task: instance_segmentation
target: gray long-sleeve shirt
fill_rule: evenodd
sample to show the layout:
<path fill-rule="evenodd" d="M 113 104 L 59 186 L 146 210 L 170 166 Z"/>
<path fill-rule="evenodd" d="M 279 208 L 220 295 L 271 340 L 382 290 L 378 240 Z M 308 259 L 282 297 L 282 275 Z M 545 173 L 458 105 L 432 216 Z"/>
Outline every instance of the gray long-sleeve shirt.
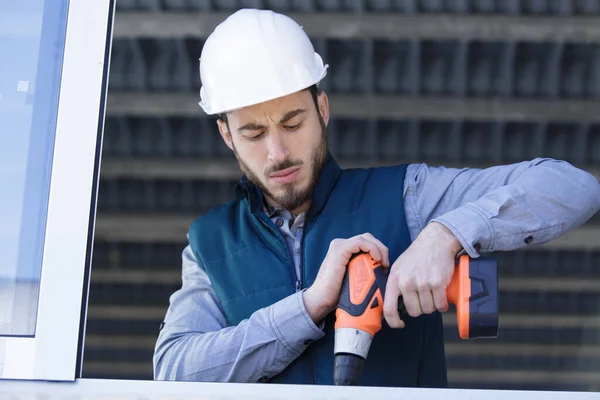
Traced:
<path fill-rule="evenodd" d="M 484 252 L 513 250 L 550 241 L 584 223 L 600 209 L 600 184 L 594 176 L 563 161 L 537 158 L 531 161 L 482 169 L 459 169 L 413 164 L 408 166 L 404 186 L 404 205 L 410 235 L 413 240 L 428 223 L 435 221 L 442 223 L 454 233 L 470 256 L 475 257 Z M 154 378 L 159 380 L 231 382 L 260 382 L 280 372 L 307 348 L 310 343 L 323 337 L 324 333 L 310 318 L 305 308 L 300 291 L 268 307 L 258 310 L 236 326 L 228 326 L 208 277 L 188 246 L 183 250 L 182 287 L 171 296 L 168 310 L 156 344 L 154 359 Z M 268 214 L 286 236 L 290 250 L 298 264 L 304 218 L 282 210 L 266 210 Z"/>

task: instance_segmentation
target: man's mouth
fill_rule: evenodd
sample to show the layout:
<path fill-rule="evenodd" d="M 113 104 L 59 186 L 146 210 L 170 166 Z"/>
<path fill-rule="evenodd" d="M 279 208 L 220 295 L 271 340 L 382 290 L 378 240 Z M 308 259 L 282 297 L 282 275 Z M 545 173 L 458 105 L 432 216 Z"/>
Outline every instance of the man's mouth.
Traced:
<path fill-rule="evenodd" d="M 270 175 L 270 178 L 281 184 L 289 183 L 294 181 L 297 177 L 299 173 L 300 167 L 296 166 L 292 167 L 282 170 L 278 171 Z"/>

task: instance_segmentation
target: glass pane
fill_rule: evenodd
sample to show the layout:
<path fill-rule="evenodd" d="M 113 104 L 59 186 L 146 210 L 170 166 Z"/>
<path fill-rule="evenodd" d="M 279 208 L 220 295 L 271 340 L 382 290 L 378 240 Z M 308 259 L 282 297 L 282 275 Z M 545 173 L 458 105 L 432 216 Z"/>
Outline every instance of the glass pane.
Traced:
<path fill-rule="evenodd" d="M 21 0 L 0 2 L 0 336 L 34 336 L 38 301 L 52 160 L 68 4 L 67 0 Z"/>

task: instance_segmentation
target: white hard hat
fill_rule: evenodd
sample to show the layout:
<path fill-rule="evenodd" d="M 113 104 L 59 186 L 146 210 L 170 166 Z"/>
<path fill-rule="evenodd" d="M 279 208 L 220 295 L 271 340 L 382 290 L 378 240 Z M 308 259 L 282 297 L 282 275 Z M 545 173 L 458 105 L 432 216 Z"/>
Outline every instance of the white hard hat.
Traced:
<path fill-rule="evenodd" d="M 288 95 L 307 88 L 321 81 L 326 75 L 328 65 L 324 65 L 321 57 L 316 53 L 308 36 L 296 22 L 287 16 L 268 10 L 242 9 L 233 14 L 215 28 L 214 32 L 207 39 L 201 53 L 200 61 L 201 97 L 200 105 L 208 115 L 223 113 Z"/>

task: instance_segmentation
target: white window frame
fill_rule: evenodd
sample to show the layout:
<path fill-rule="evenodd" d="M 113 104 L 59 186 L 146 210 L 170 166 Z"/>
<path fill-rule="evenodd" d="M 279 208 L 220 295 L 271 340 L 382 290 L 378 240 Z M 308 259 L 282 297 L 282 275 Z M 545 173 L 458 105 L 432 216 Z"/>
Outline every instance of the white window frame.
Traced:
<path fill-rule="evenodd" d="M 18 337 L 0 336 L 0 379 L 75 381 L 80 365 L 83 343 L 94 226 L 107 86 L 110 49 L 114 16 L 114 0 L 70 0 L 69 5 L 61 77 L 60 92 L 48 204 L 35 337 Z"/>

